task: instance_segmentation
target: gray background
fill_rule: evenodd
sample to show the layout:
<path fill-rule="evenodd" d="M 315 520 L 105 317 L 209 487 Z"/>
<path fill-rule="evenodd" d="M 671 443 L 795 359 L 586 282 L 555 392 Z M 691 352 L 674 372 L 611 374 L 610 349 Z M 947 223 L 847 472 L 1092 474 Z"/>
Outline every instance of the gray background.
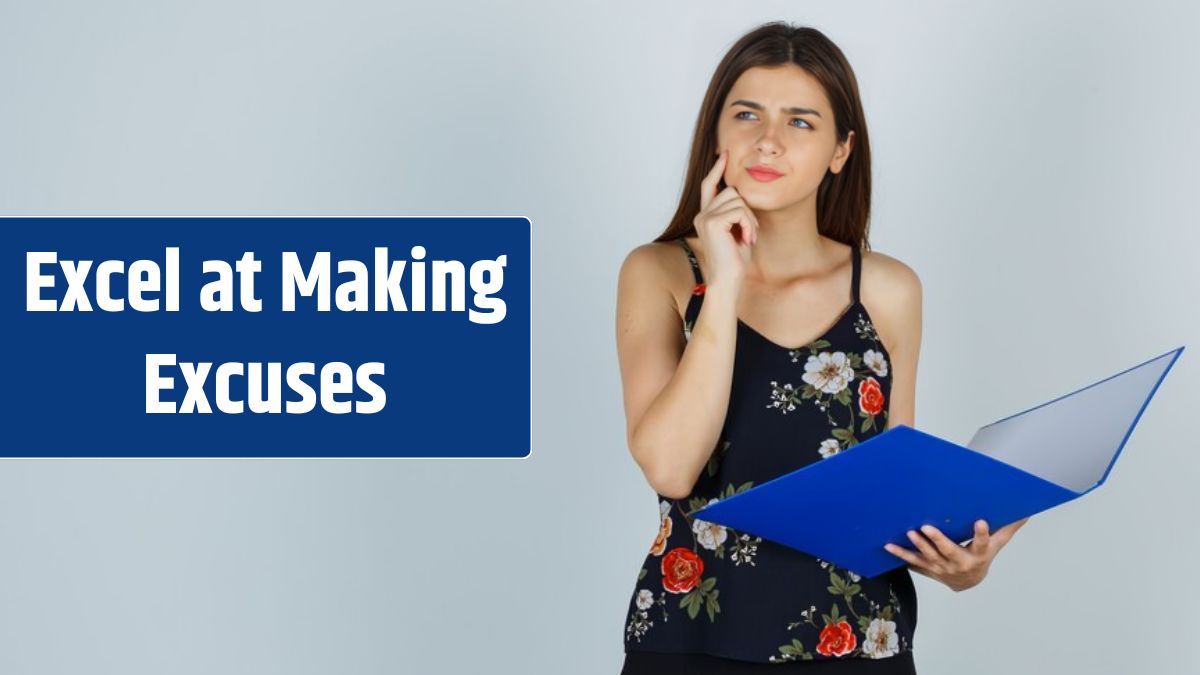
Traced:
<path fill-rule="evenodd" d="M 7 673 L 615 673 L 619 668 L 627 602 L 658 523 L 655 497 L 626 450 L 614 335 L 615 282 L 624 254 L 662 231 L 678 194 L 693 121 L 711 70 L 732 40 L 761 21 L 778 18 L 816 25 L 842 46 L 857 71 L 875 147 L 873 246 L 915 268 L 925 284 L 925 320 L 915 421 L 922 428 L 964 443 L 977 427 L 1183 344 L 1190 345 L 1165 381 L 1104 488 L 1032 520 L 1000 555 L 983 585 L 959 594 L 918 575 L 921 609 L 915 644 L 920 672 L 1194 672 L 1197 628 L 1196 441 L 1198 178 L 1197 9 L 1186 3 L 985 2 L 825 3 L 429 3 L 210 0 L 206 2 L 3 0 L 0 11 L 0 212 L 6 215 L 527 215 L 535 225 L 534 449 L 524 460 L 9 460 L 0 462 L 0 671 Z"/>

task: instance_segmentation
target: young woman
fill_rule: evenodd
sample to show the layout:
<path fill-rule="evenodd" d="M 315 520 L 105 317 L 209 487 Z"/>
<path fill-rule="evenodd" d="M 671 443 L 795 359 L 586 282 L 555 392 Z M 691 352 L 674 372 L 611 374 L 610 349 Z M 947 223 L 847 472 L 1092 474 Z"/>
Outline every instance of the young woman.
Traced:
<path fill-rule="evenodd" d="M 637 578 L 625 621 L 625 673 L 914 673 L 912 653 L 918 606 L 910 569 L 961 591 L 982 581 L 993 558 L 1025 521 L 992 532 L 979 520 L 971 544 L 960 546 L 935 529 L 908 532 L 914 548 L 885 547 L 909 564 L 870 580 L 802 552 L 691 516 L 701 507 L 851 447 L 897 423 L 914 426 L 915 381 L 921 330 L 921 283 L 908 265 L 869 248 L 867 236 L 870 195 L 870 154 L 865 120 L 853 71 L 837 46 L 816 29 L 770 22 L 740 38 L 717 67 L 700 109 L 683 193 L 671 223 L 654 242 L 634 248 L 621 267 L 618 293 L 617 336 L 630 452 L 659 497 L 659 530 Z M 839 519 L 837 502 L 804 517 L 823 519 L 832 530 L 854 526 Z"/>

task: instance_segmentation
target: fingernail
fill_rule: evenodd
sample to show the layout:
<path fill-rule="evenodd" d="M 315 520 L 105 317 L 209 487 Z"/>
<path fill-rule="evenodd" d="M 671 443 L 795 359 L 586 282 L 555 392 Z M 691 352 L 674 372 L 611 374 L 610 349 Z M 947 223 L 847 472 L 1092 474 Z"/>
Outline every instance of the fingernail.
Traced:
<path fill-rule="evenodd" d="M 932 526 L 928 525 L 923 525 L 921 528 L 922 531 L 927 533 L 932 531 Z"/>

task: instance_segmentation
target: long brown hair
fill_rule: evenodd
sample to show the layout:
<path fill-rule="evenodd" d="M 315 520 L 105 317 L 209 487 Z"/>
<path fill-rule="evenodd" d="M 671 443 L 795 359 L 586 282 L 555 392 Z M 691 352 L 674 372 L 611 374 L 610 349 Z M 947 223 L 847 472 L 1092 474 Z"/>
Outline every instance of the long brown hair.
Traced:
<path fill-rule="evenodd" d="M 827 172 L 818 187 L 817 220 L 819 233 L 837 241 L 862 249 L 869 249 L 868 235 L 870 202 L 870 150 L 866 125 L 855 75 L 843 53 L 830 39 L 817 29 L 780 22 L 771 22 L 762 25 L 743 36 L 731 47 L 715 70 L 703 100 L 695 128 L 685 182 L 675 214 L 665 231 L 655 241 L 659 243 L 695 233 L 694 220 L 700 209 L 700 180 L 711 170 L 716 154 L 716 129 L 721 105 L 739 76 L 750 67 L 797 64 L 821 83 L 832 106 L 838 141 L 845 141 L 849 130 L 855 131 L 854 147 L 840 173 Z M 718 191 L 725 186 L 722 179 Z"/>

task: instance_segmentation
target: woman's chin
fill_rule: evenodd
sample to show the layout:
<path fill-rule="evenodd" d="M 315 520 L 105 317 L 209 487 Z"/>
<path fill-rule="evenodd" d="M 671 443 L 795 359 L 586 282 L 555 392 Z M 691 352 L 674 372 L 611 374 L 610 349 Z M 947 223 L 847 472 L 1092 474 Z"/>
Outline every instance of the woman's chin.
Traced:
<path fill-rule="evenodd" d="M 740 186 L 736 188 L 744 201 L 750 208 L 757 211 L 762 210 L 775 210 L 782 207 L 785 201 L 782 195 L 770 189 L 756 186 L 748 186 L 744 188 Z"/>
<path fill-rule="evenodd" d="M 789 208 L 797 203 L 796 195 L 770 183 L 762 183 L 755 181 L 747 181 L 744 183 L 734 186 L 748 207 L 756 211 L 776 211 Z"/>

